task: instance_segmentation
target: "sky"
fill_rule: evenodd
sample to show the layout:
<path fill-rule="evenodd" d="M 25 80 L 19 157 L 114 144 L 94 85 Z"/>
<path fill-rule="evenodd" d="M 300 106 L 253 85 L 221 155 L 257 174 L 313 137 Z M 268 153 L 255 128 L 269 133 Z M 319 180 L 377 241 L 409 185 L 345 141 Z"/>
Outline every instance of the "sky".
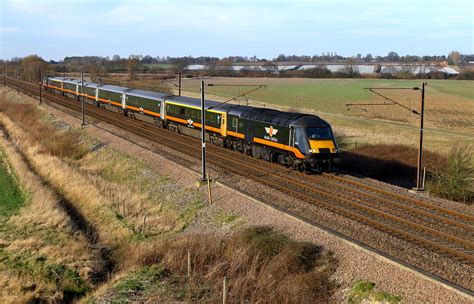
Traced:
<path fill-rule="evenodd" d="M 274 58 L 280 54 L 311 55 L 332 52 L 345 56 L 360 54 L 386 55 L 390 50 L 402 55 L 447 55 L 452 49 L 467 54 L 473 54 L 474 0 L 419 1 L 415 0 L 296 0 L 292 1 L 266 0 L 149 0 L 0 0 L 0 58 L 5 59 L 36 54 L 47 60 L 60 60 L 67 56 L 81 56 L 92 55 L 113 57 L 114 53 L 126 58 L 131 54 L 158 56 L 256 56 L 260 58 Z"/>

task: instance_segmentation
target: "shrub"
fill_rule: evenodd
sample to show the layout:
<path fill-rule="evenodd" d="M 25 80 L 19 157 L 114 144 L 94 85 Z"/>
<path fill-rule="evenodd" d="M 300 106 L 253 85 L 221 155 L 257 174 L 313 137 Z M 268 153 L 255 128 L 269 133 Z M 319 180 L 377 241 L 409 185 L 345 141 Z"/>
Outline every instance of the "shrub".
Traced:
<path fill-rule="evenodd" d="M 330 278 L 338 264 L 330 253 L 311 243 L 295 241 L 269 227 L 251 227 L 226 237 L 199 234 L 187 235 L 169 240 L 162 243 L 152 243 L 138 247 L 134 245 L 134 250 L 124 249 L 128 253 L 132 252 L 131 258 L 124 261 L 123 269 L 127 269 L 132 265 L 143 267 L 158 264 L 175 278 L 175 291 L 186 284 L 187 262 L 187 251 L 191 254 L 192 277 L 187 286 L 189 296 L 196 302 L 204 301 L 211 303 L 218 302 L 222 297 L 222 278 L 226 276 L 229 286 L 228 302 L 235 303 L 247 302 L 252 303 L 326 303 L 334 291 L 336 285 Z"/>
<path fill-rule="evenodd" d="M 448 158 L 447 165 L 440 169 L 430 172 L 427 187 L 433 193 L 441 197 L 470 204 L 474 203 L 474 169 L 472 165 L 472 147 L 465 145 L 456 145 L 452 148 Z"/>
<path fill-rule="evenodd" d="M 351 143 L 348 136 L 340 131 L 341 130 L 333 130 L 333 133 L 337 143 L 339 149 L 344 150 L 349 149 L 349 148 L 351 145 Z"/>
<path fill-rule="evenodd" d="M 463 70 L 458 76 L 457 78 L 460 80 L 474 80 L 474 70 Z"/>

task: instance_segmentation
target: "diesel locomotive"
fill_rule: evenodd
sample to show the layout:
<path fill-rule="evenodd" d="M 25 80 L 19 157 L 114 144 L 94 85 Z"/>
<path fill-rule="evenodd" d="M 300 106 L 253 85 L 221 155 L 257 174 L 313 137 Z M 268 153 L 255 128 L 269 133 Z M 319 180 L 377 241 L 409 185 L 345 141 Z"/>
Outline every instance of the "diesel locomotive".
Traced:
<path fill-rule="evenodd" d="M 236 150 L 253 157 L 279 163 L 297 170 L 304 171 L 314 169 L 320 171 L 329 171 L 332 164 L 339 159 L 339 150 L 330 125 L 318 116 L 308 114 L 285 112 L 272 109 L 232 104 L 225 104 L 214 101 L 206 100 L 205 105 L 206 110 L 205 117 L 206 140 L 216 145 Z M 118 86 L 85 82 L 81 88 L 81 81 L 76 79 L 57 77 L 45 77 L 42 83 L 43 87 L 47 90 L 79 100 L 82 93 L 86 102 L 111 111 L 122 113 L 124 116 L 152 123 L 175 132 L 191 136 L 199 137 L 202 126 L 201 121 L 201 101 L 195 98 L 176 96 L 170 94 L 134 89 Z"/>

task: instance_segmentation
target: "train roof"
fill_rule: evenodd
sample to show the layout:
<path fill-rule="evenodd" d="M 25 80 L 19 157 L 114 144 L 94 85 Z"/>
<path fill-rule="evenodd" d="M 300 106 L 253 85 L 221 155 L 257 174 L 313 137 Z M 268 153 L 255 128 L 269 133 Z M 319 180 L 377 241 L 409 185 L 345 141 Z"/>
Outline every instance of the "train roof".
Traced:
<path fill-rule="evenodd" d="M 59 77 L 53 76 L 55 77 L 47 77 L 48 79 L 56 81 L 61 81 L 61 82 L 70 78 L 63 77 Z"/>
<path fill-rule="evenodd" d="M 119 93 L 123 93 L 131 89 L 124 87 L 112 85 L 103 85 L 99 87 L 98 86 L 99 90 L 109 91 Z"/>
<path fill-rule="evenodd" d="M 168 94 L 157 92 L 149 91 L 137 89 L 132 89 L 128 91 L 127 90 L 126 95 L 128 95 L 135 96 L 145 98 L 161 101 L 164 101 L 166 97 L 171 96 Z"/>
<path fill-rule="evenodd" d="M 251 120 L 273 124 L 286 126 L 305 127 L 327 127 L 330 125 L 318 116 L 300 113 L 286 112 L 270 109 L 264 108 L 246 107 L 240 115 L 240 117 Z"/>
<path fill-rule="evenodd" d="M 329 123 L 324 120 L 318 116 L 314 115 L 302 115 L 302 116 L 296 119 L 292 124 L 292 126 L 299 127 L 330 127 Z"/>
<path fill-rule="evenodd" d="M 63 82 L 67 83 L 78 84 L 82 83 L 81 82 L 81 80 L 79 80 L 71 78 L 65 78 L 64 77 Z"/>
<path fill-rule="evenodd" d="M 95 83 L 84 81 L 84 87 L 88 87 L 97 88 L 103 85 Z M 81 83 L 78 84 L 81 85 Z"/>
<path fill-rule="evenodd" d="M 176 103 L 199 108 L 201 107 L 201 100 L 196 98 L 187 97 L 179 96 L 171 96 L 165 99 L 168 102 Z M 220 102 L 218 102 L 210 100 L 205 100 L 205 105 L 206 109 L 208 109 L 212 108 L 212 110 L 226 112 L 234 106 L 235 105 L 229 104 L 223 104 Z"/>
<path fill-rule="evenodd" d="M 306 114 L 296 113 L 284 112 L 272 109 L 262 108 L 253 108 L 253 107 L 241 113 L 241 117 L 244 118 L 257 121 L 266 122 L 270 124 L 286 125 L 290 125 L 296 120 Z"/>
<path fill-rule="evenodd" d="M 229 110 L 228 114 L 230 115 L 234 115 L 239 117 L 241 116 L 243 112 L 249 111 L 255 108 L 250 106 L 245 106 L 234 104 L 228 104 L 232 106 Z"/>

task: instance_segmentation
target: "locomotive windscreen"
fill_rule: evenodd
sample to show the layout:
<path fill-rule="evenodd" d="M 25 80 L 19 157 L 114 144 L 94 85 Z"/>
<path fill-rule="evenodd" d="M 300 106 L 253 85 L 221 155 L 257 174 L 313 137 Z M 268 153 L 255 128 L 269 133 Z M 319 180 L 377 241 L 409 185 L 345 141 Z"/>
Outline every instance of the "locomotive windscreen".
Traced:
<path fill-rule="evenodd" d="M 307 135 L 309 139 L 331 139 L 332 137 L 332 135 L 329 128 L 306 128 Z"/>

